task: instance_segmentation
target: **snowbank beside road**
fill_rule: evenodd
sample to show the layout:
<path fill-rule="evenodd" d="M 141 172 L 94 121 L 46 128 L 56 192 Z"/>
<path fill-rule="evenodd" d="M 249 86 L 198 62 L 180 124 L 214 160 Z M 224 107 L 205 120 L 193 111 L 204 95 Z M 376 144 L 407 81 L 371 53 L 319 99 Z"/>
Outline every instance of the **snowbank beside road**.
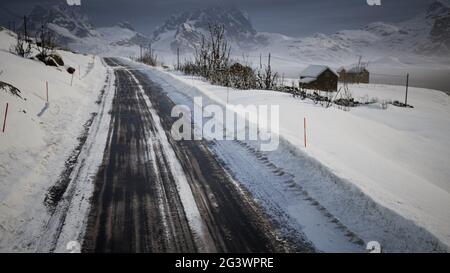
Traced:
<path fill-rule="evenodd" d="M 82 132 L 84 124 L 98 107 L 96 102 L 106 78 L 106 68 L 99 58 L 87 55 L 80 55 L 58 50 L 66 65 L 77 68 L 71 87 L 71 75 L 62 68 L 46 66 L 42 62 L 19 57 L 9 52 L 10 47 L 15 41 L 14 35 L 3 29 L 0 33 L 0 72 L 0 80 L 16 87 L 21 91 L 21 98 L 9 94 L 0 89 L 0 109 L 2 121 L 6 103 L 10 104 L 5 133 L 0 133 L 0 251 L 34 251 L 43 227 L 48 219 L 49 213 L 44 204 L 44 199 L 49 188 L 56 183 L 67 159 L 78 143 L 78 138 Z M 49 103 L 46 105 L 46 80 L 49 86 Z M 77 69 L 81 67 L 81 74 Z"/>
<path fill-rule="evenodd" d="M 247 91 L 235 91 L 230 89 L 229 104 L 258 105 L 267 104 L 280 105 L 280 133 L 282 137 L 282 144 L 279 150 L 273 153 L 272 159 L 295 174 L 298 170 L 283 158 L 284 153 L 290 160 L 295 153 L 304 161 L 312 157 L 338 177 L 329 179 L 325 170 L 323 179 L 317 177 L 305 185 L 307 190 L 311 194 L 347 226 L 366 241 L 378 240 L 391 251 L 438 251 L 442 249 L 434 243 L 433 235 L 448 247 L 450 243 L 450 214 L 447 210 L 450 206 L 450 156 L 450 104 L 449 97 L 441 92 L 411 87 L 409 102 L 415 109 L 402 109 L 391 106 L 386 110 L 382 110 L 379 104 L 352 109 L 348 112 L 333 107 L 326 109 L 307 100 L 293 99 L 290 95 L 276 92 L 255 90 Z M 154 70 L 164 80 L 189 96 L 199 92 L 205 97 L 221 104 L 225 104 L 228 89 L 211 85 L 195 78 Z M 355 97 L 400 100 L 405 96 L 403 87 L 383 85 L 354 85 L 349 87 Z M 303 116 L 308 119 L 308 148 L 303 148 Z M 316 163 L 310 163 L 309 167 L 321 169 Z M 337 188 L 332 186 L 338 182 L 344 186 Z M 355 222 L 355 217 L 366 217 Z M 418 227 L 424 227 L 430 234 Z M 372 226 L 364 225 L 372 222 Z"/>

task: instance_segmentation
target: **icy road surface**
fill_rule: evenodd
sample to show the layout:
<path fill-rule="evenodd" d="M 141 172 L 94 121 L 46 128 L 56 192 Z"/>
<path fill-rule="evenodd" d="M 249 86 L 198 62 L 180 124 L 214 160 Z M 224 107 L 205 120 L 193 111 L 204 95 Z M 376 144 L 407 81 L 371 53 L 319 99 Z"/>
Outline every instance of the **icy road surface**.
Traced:
<path fill-rule="evenodd" d="M 115 69 L 116 86 L 112 109 L 111 123 L 103 162 L 96 177 L 91 210 L 89 214 L 83 247 L 83 251 L 109 252 L 268 252 L 285 250 L 284 243 L 277 240 L 272 228 L 258 207 L 241 193 L 226 172 L 208 149 L 204 141 L 188 142 L 174 142 L 169 134 L 172 121 L 170 114 L 173 104 L 158 86 L 137 71 L 130 70 L 119 64 L 117 60 L 107 58 L 106 62 Z M 310 245 L 305 244 L 304 250 L 310 249 Z"/>

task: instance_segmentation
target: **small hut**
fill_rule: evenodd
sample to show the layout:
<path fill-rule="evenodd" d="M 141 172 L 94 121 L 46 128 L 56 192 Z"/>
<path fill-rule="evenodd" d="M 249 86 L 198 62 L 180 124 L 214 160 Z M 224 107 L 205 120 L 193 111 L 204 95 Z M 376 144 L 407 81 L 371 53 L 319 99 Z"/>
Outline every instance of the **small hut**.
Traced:
<path fill-rule="evenodd" d="M 337 91 L 338 80 L 339 76 L 336 72 L 327 66 L 319 65 L 311 65 L 301 72 L 300 76 L 300 80 L 299 82 L 300 88 L 332 92 Z"/>
<path fill-rule="evenodd" d="M 340 67 L 337 71 L 337 72 L 339 76 L 339 81 L 343 82 L 345 78 L 346 74 L 347 71 L 346 71 L 345 67 Z"/>
<path fill-rule="evenodd" d="M 338 71 L 339 77 L 339 81 L 349 83 L 369 83 L 370 78 L 370 74 L 368 70 L 365 67 L 361 66 L 356 66 L 347 70 L 344 68 L 340 68 Z"/>

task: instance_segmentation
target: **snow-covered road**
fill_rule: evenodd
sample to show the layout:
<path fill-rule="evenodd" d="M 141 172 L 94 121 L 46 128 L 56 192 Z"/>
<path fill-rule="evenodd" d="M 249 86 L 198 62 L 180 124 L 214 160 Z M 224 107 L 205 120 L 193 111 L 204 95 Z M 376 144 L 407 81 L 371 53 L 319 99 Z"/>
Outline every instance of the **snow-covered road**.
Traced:
<path fill-rule="evenodd" d="M 159 86 L 137 71 L 130 70 L 113 59 L 106 59 L 107 63 L 115 70 L 116 86 L 112 109 L 112 115 L 103 162 L 95 179 L 94 191 L 83 246 L 83 251 L 108 252 L 259 252 L 284 251 L 289 249 L 282 242 L 278 241 L 272 227 L 263 214 L 250 198 L 239 192 L 236 185 L 209 150 L 205 141 L 185 142 L 174 142 L 170 134 L 170 128 L 173 121 L 170 115 L 173 103 L 162 91 Z M 312 250 L 308 244 L 303 244 L 304 250 Z"/>

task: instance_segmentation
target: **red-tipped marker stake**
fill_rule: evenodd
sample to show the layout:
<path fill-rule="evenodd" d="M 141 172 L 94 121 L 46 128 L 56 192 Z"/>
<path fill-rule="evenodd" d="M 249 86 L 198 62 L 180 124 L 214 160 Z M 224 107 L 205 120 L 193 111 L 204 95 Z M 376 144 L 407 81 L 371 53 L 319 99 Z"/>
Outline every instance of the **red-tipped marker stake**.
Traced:
<path fill-rule="evenodd" d="M 5 132 L 6 124 L 8 109 L 9 104 L 7 103 L 6 102 L 6 107 L 4 119 L 2 132 L 4 133 Z"/>
<path fill-rule="evenodd" d="M 307 146 L 307 140 L 306 125 L 306 116 L 304 119 L 304 145 L 306 149 Z"/>

